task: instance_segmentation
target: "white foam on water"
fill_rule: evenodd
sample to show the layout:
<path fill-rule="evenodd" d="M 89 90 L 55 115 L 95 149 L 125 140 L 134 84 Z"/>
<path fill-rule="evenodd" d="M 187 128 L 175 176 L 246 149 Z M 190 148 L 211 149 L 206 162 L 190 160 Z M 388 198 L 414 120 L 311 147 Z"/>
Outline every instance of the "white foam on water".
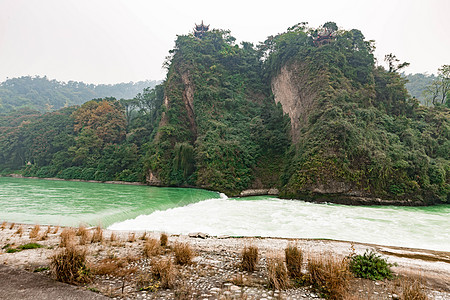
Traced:
<path fill-rule="evenodd" d="M 225 195 L 221 194 L 221 199 L 211 199 L 181 207 L 174 208 L 163 211 L 156 211 L 149 215 L 142 215 L 135 218 L 111 225 L 108 229 L 115 230 L 136 230 L 159 231 L 175 234 L 187 234 L 193 232 L 203 232 L 212 235 L 253 236 L 303 238 L 323 238 L 398 246 L 450 251 L 450 229 L 448 225 L 450 220 L 448 213 L 442 213 L 392 207 L 367 207 L 324 204 L 317 204 L 294 200 L 269 199 L 259 200 L 228 199 Z"/>

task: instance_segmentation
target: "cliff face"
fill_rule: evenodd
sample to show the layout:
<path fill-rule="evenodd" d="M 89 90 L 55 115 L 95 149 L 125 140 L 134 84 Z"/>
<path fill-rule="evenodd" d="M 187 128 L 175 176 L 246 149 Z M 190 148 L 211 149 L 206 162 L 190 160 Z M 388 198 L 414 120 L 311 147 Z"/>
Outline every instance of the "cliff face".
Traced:
<path fill-rule="evenodd" d="M 271 84 L 272 91 L 276 103 L 281 103 L 283 112 L 289 116 L 291 123 L 291 134 L 292 142 L 295 143 L 299 142 L 300 129 L 307 125 L 309 115 L 315 106 L 315 101 L 320 90 L 322 81 L 321 77 L 312 78 L 310 77 L 305 63 L 292 63 L 283 66 L 277 75 L 272 79 Z"/>
<path fill-rule="evenodd" d="M 316 44 L 313 37 L 318 31 L 295 28 L 287 33 L 272 37 L 257 49 L 246 43 L 241 47 L 233 44 L 233 39 L 224 31 L 207 32 L 201 40 L 190 36 L 179 36 L 164 86 L 165 96 L 159 127 L 147 157 L 149 183 L 172 186 L 194 186 L 216 190 L 232 195 L 257 193 L 278 189 L 280 197 L 351 204 L 393 204 L 418 205 L 445 202 L 449 196 L 448 151 L 446 147 L 449 138 L 448 111 L 421 109 L 410 101 L 399 74 L 375 67 L 371 45 L 358 30 L 341 31 L 326 43 Z M 425 131 L 428 136 L 439 136 L 431 148 L 419 138 Z"/>

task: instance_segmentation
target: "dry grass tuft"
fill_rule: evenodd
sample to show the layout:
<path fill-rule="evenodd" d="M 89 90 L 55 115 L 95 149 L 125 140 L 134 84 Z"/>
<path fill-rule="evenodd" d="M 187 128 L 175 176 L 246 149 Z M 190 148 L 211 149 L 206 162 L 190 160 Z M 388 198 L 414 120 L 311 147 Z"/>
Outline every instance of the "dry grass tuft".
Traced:
<path fill-rule="evenodd" d="M 12 230 L 14 228 L 15 224 L 16 223 L 11 223 L 10 228 L 8 229 Z"/>
<path fill-rule="evenodd" d="M 24 226 L 20 225 L 15 234 L 17 234 L 21 237 L 22 237 L 23 231 L 23 227 Z"/>
<path fill-rule="evenodd" d="M 7 222 L 5 221 L 3 221 L 1 225 L 1 230 L 3 231 L 6 227 Z"/>
<path fill-rule="evenodd" d="M 94 243 L 103 242 L 103 230 L 100 226 L 96 226 L 92 234 L 91 243 Z"/>
<path fill-rule="evenodd" d="M 93 272 L 97 275 L 111 275 L 123 277 L 130 274 L 135 272 L 138 268 L 127 268 L 130 262 L 137 260 L 130 256 L 122 258 L 106 258 L 102 260 L 97 264 L 93 268 Z"/>
<path fill-rule="evenodd" d="M 194 252 L 188 243 L 175 243 L 173 247 L 173 249 L 175 256 L 175 263 L 181 265 L 191 264 L 194 257 Z"/>
<path fill-rule="evenodd" d="M 162 247 L 166 247 L 168 243 L 168 238 L 167 234 L 163 233 L 161 233 L 160 238 L 160 244 Z"/>
<path fill-rule="evenodd" d="M 150 257 L 155 256 L 161 254 L 162 250 L 157 240 L 152 238 L 150 238 L 146 240 L 144 244 L 143 253 L 144 257 Z"/>
<path fill-rule="evenodd" d="M 80 236 L 86 232 L 87 230 L 86 226 L 82 225 L 79 225 L 78 229 L 76 231 L 76 236 Z"/>
<path fill-rule="evenodd" d="M 244 271 L 253 272 L 256 270 L 256 267 L 258 259 L 258 248 L 253 246 L 248 246 L 243 249 L 242 254 L 242 259 L 241 266 Z"/>
<path fill-rule="evenodd" d="M 57 234 L 59 230 L 60 227 L 58 226 L 57 225 L 54 229 L 53 234 Z"/>
<path fill-rule="evenodd" d="M 268 283 L 269 287 L 275 290 L 283 290 L 288 289 L 291 285 L 290 280 L 288 275 L 288 271 L 285 264 L 283 256 L 279 254 L 274 254 L 274 255 L 267 257 L 267 263 Z"/>
<path fill-rule="evenodd" d="M 30 232 L 29 234 L 29 238 L 32 239 L 37 238 L 39 234 L 40 229 L 40 225 L 38 225 L 36 224 Z"/>
<path fill-rule="evenodd" d="M 151 270 L 153 276 L 156 280 L 160 281 L 160 287 L 165 289 L 170 288 L 174 288 L 177 274 L 177 270 L 169 258 L 164 258 L 160 259 L 156 259 L 152 261 Z"/>
<path fill-rule="evenodd" d="M 39 238 L 39 240 L 41 240 L 42 241 L 47 239 L 48 237 L 48 233 L 49 235 L 51 231 L 51 227 L 52 226 L 48 225 L 46 230 L 44 232 Z"/>
<path fill-rule="evenodd" d="M 402 292 L 401 295 L 400 299 L 403 300 L 426 300 L 429 298 L 428 297 L 424 291 L 423 287 L 420 282 L 414 279 L 410 278 L 402 278 L 400 284 Z"/>
<path fill-rule="evenodd" d="M 110 236 L 110 242 L 112 242 L 117 241 L 117 237 L 115 233 L 113 231 Z"/>
<path fill-rule="evenodd" d="M 144 232 L 140 238 L 140 240 L 146 240 L 147 238 L 147 233 L 145 230 Z"/>
<path fill-rule="evenodd" d="M 136 237 L 134 231 L 133 233 L 129 233 L 128 238 L 128 240 L 127 241 L 132 243 L 136 241 Z"/>
<path fill-rule="evenodd" d="M 86 265 L 86 250 L 82 248 L 77 247 L 72 244 L 61 250 L 51 257 L 50 268 L 52 273 L 56 280 L 63 282 L 70 283 L 84 283 L 90 281 L 90 271 Z"/>
<path fill-rule="evenodd" d="M 85 228 L 80 231 L 80 229 L 78 229 L 77 235 L 79 231 L 80 241 L 80 245 L 82 245 L 89 244 L 92 240 L 92 239 L 90 231 Z"/>
<path fill-rule="evenodd" d="M 60 236 L 60 247 L 66 247 L 73 246 L 75 243 L 75 235 L 76 237 L 75 230 L 72 228 L 64 228 L 61 233 Z"/>
<path fill-rule="evenodd" d="M 290 277 L 294 279 L 300 279 L 302 276 L 302 272 L 303 254 L 302 252 L 297 246 L 293 245 L 288 245 L 288 246 L 285 250 L 286 265 Z"/>
<path fill-rule="evenodd" d="M 307 269 L 309 273 L 309 279 L 312 286 L 321 293 L 327 295 L 329 299 L 343 299 L 348 295 L 350 275 L 348 264 L 346 260 L 339 260 L 330 256 L 325 257 L 321 256 L 313 256 L 308 262 Z"/>

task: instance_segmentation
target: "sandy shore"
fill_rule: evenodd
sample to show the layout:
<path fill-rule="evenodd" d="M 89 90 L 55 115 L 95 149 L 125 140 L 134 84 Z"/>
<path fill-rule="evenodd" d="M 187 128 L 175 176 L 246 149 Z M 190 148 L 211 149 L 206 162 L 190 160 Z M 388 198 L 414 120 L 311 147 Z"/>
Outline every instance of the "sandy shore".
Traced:
<path fill-rule="evenodd" d="M 395 247 L 327 240 L 264 238 L 201 237 L 196 234 L 189 236 L 169 236 L 169 245 L 178 242 L 189 244 L 195 252 L 194 264 L 178 268 L 177 280 L 182 284 L 183 291 L 175 289 L 162 289 L 139 291 L 135 284 L 139 276 L 149 271 L 153 259 L 141 257 L 144 245 L 143 232 L 114 232 L 116 239 L 110 242 L 111 231 L 103 230 L 103 241 L 84 245 L 88 252 L 88 262 L 93 267 L 108 258 L 135 257 L 130 265 L 136 270 L 125 279 L 112 275 L 97 275 L 85 288 L 118 299 L 162 299 L 179 298 L 181 292 L 190 294 L 192 298 L 209 299 L 269 299 L 273 298 L 292 299 L 315 299 L 320 297 L 307 287 L 292 288 L 284 291 L 274 291 L 267 288 L 266 258 L 283 252 L 287 245 L 294 243 L 304 252 L 307 258 L 317 255 L 325 255 L 343 258 L 354 252 L 362 255 L 367 249 L 373 250 L 387 258 L 388 262 L 397 264 L 392 269 L 398 275 L 419 278 L 431 299 L 450 299 L 450 253 L 437 251 Z M 52 276 L 47 269 L 50 262 L 49 258 L 59 249 L 61 228 L 42 226 L 36 238 L 29 238 L 34 225 L 3 223 L 0 232 L 0 263 L 15 268 L 31 271 L 39 271 L 46 276 Z M 351 293 L 356 299 L 395 299 L 397 295 L 401 295 L 401 287 L 398 280 L 375 281 L 356 279 L 352 282 Z M 250 244 L 259 248 L 259 259 L 257 271 L 250 273 L 241 271 L 238 266 L 240 262 L 242 249 Z M 7 254 L 8 250 L 31 242 L 42 244 L 42 248 L 26 250 Z M 160 238 L 160 233 L 145 233 L 145 238 Z M 45 239 L 41 237 L 48 231 Z"/>

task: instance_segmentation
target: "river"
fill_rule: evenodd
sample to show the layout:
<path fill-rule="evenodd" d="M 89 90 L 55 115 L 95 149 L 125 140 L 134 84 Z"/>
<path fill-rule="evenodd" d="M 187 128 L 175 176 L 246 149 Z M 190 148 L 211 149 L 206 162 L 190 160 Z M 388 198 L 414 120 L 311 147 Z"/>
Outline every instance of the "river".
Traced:
<path fill-rule="evenodd" d="M 283 200 L 267 196 L 232 199 L 215 192 L 197 189 L 165 188 L 94 183 L 14 178 L 0 178 L 0 221 L 75 226 L 80 224 L 95 225 L 99 224 L 113 230 L 133 230 L 164 231 L 170 233 L 204 232 L 213 235 L 285 237 L 296 238 L 322 238 L 446 251 L 450 251 L 450 205 L 443 205 L 427 207 L 371 206 L 350 206 L 331 204 L 318 204 L 295 200 Z"/>

